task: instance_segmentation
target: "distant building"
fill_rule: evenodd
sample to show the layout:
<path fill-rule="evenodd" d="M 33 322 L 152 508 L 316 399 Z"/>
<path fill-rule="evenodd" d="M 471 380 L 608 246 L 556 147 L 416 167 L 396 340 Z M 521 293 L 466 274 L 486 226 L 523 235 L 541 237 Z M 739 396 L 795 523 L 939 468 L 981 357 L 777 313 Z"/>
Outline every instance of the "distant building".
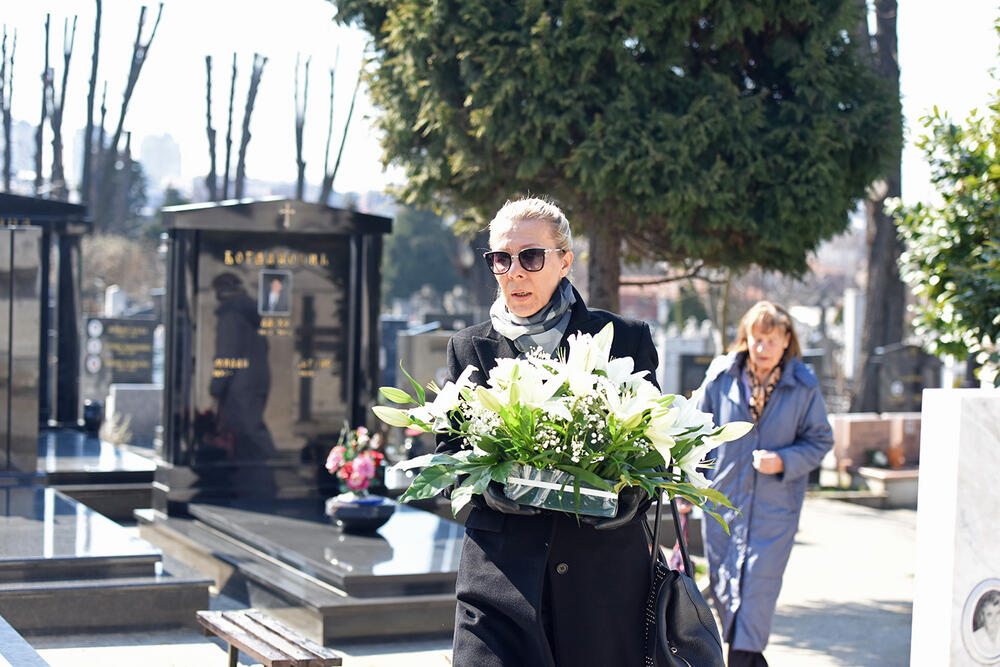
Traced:
<path fill-rule="evenodd" d="M 141 142 L 139 154 L 139 159 L 147 179 L 147 183 L 150 194 L 162 192 L 169 186 L 177 187 L 181 182 L 181 150 L 179 145 L 170 134 L 146 135 Z"/>

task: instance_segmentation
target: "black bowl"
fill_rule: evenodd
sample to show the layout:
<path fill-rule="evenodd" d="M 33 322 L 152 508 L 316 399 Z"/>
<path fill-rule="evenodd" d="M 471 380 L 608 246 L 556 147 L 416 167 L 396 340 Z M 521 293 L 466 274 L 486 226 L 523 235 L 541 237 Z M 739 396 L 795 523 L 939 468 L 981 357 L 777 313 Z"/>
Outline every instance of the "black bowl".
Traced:
<path fill-rule="evenodd" d="M 341 500 L 336 497 L 328 499 L 326 506 L 326 512 L 336 526 L 344 533 L 357 534 L 372 533 L 385 524 L 391 517 L 395 510 L 396 505 L 394 501 L 383 497 L 369 497 L 356 500 Z"/>

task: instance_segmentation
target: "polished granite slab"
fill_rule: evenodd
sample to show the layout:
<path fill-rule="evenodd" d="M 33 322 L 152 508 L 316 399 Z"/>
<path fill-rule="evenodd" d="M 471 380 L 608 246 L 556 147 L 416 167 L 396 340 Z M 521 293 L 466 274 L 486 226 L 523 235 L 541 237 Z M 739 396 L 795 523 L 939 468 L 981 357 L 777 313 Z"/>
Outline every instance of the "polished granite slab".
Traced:
<path fill-rule="evenodd" d="M 134 536 L 106 517 L 50 488 L 31 485 L 0 487 L 0 582 L 5 582 L 122 576 L 152 576 L 161 558 L 160 552 L 145 541 Z"/>
<path fill-rule="evenodd" d="M 122 631 L 193 625 L 196 610 L 207 608 L 210 580 L 182 564 L 165 558 L 159 550 L 129 530 L 53 488 L 31 485 L 0 485 L 0 616 L 22 635 L 93 631 Z"/>
<path fill-rule="evenodd" d="M 49 663 L 45 661 L 29 643 L 12 627 L 4 619 L 0 617 L 0 666 L 35 667 L 48 667 Z"/>
<path fill-rule="evenodd" d="M 400 505 L 390 520 L 373 535 L 353 535 L 341 533 L 322 512 L 317 503 L 300 502 L 267 508 L 258 505 L 251 508 L 193 504 L 189 508 L 192 515 L 201 522 L 354 597 L 398 596 L 453 593 L 464 531 L 462 526 L 427 512 Z"/>
<path fill-rule="evenodd" d="M 47 429 L 39 435 L 38 472 L 46 474 L 51 484 L 114 482 L 151 482 L 157 465 L 152 457 L 146 457 L 104 441 L 96 436 L 72 429 Z"/>

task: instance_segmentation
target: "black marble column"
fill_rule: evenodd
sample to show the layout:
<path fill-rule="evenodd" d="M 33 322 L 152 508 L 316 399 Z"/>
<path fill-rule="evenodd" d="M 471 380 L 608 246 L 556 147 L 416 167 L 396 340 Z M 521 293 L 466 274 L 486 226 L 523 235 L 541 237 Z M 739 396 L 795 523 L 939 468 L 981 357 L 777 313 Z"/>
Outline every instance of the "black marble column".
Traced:
<path fill-rule="evenodd" d="M 34 475 L 37 467 L 39 396 L 40 374 L 39 367 L 39 341 L 42 315 L 41 270 L 42 230 L 34 227 L 0 227 L 0 392 L 1 436 L 0 474 L 19 474 Z"/>

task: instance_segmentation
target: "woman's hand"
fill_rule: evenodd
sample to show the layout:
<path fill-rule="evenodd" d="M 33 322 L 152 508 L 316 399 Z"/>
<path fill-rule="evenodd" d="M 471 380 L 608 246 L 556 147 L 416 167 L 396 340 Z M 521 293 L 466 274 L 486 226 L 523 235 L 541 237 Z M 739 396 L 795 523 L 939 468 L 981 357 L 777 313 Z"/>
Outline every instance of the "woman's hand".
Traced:
<path fill-rule="evenodd" d="M 615 517 L 601 519 L 591 516 L 581 516 L 581 522 L 592 525 L 597 530 L 610 530 L 619 528 L 627 524 L 635 518 L 648 496 L 643 488 L 636 486 L 629 486 L 622 489 L 619 493 L 617 512 Z"/>
<path fill-rule="evenodd" d="M 755 450 L 753 453 L 753 467 L 760 472 L 764 474 L 778 474 L 784 471 L 783 459 L 775 452 L 767 450 Z"/>
<path fill-rule="evenodd" d="M 483 497 L 488 507 L 495 511 L 507 514 L 526 516 L 530 516 L 538 514 L 540 510 L 534 507 L 521 505 L 505 496 L 503 491 L 503 487 L 497 482 L 491 481 L 484 492 Z"/>

